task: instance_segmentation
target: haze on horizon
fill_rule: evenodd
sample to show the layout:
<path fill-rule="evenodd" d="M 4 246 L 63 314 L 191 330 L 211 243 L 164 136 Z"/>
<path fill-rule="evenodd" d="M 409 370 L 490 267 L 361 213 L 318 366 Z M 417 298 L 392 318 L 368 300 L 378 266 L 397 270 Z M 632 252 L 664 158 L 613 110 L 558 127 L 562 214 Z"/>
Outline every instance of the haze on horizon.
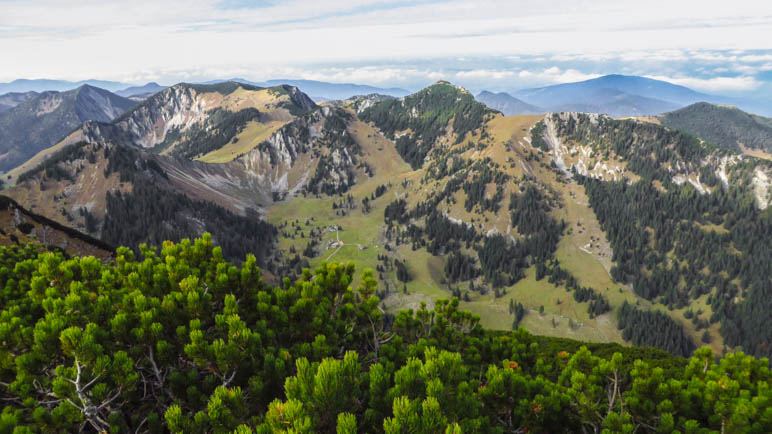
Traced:
<path fill-rule="evenodd" d="M 256 81 L 277 78 L 299 78 L 415 89 L 442 78 L 473 89 L 508 90 L 588 79 L 610 73 L 640 75 L 662 79 L 708 93 L 772 97 L 772 3 L 767 1 L 653 0 L 646 3 L 616 0 L 485 1 L 439 0 L 406 1 L 400 0 L 257 1 L 237 0 L 104 1 L 88 0 L 76 3 L 57 0 L 0 0 L 0 82 L 19 78 L 100 79 L 138 84 L 150 81 L 169 83 L 238 77 Z"/>

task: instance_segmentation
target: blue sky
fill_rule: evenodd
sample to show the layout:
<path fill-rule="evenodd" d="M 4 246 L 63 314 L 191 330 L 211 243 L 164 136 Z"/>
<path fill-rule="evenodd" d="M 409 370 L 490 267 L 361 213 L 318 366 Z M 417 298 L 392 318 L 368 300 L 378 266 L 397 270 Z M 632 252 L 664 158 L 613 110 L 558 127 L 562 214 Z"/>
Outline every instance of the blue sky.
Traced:
<path fill-rule="evenodd" d="M 772 1 L 657 0 L 541 0 L 537 1 L 385 0 L 257 0 L 212 0 L 120 1 L 0 0 L 0 82 L 17 78 L 104 79 L 140 83 L 152 80 L 167 83 L 239 76 L 256 81 L 273 78 L 299 78 L 417 88 L 442 78 L 474 89 L 509 90 L 585 79 L 609 73 L 635 74 L 665 79 L 706 92 L 731 95 L 772 96 Z"/>

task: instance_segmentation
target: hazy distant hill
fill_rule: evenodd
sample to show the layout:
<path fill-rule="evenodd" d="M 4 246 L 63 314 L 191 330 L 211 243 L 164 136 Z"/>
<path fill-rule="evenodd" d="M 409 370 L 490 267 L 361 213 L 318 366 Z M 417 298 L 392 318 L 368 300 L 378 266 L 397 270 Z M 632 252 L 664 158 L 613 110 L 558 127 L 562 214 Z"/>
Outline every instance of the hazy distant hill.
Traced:
<path fill-rule="evenodd" d="M 275 86 L 285 84 L 298 87 L 313 98 L 321 98 L 333 100 L 340 100 L 349 98 L 353 96 L 360 95 L 379 94 L 400 97 L 408 95 L 410 92 L 400 88 L 383 88 L 366 85 L 362 85 L 349 83 L 333 83 L 309 80 L 276 79 L 267 81 L 262 85 L 269 86 Z"/>
<path fill-rule="evenodd" d="M 638 76 L 608 75 L 580 82 L 562 84 L 518 91 L 515 96 L 529 103 L 555 111 L 577 111 L 597 112 L 620 116 L 658 114 L 700 101 L 708 101 L 723 102 L 726 98 L 700 93 L 683 86 Z"/>
<path fill-rule="evenodd" d="M 84 80 L 75 82 L 63 80 L 39 79 L 18 79 L 11 82 L 5 83 L 0 83 L 0 94 L 12 92 L 27 92 L 32 91 L 36 92 L 53 91 L 65 91 L 74 89 L 84 85 L 88 85 L 108 90 L 114 92 L 129 86 L 128 84 L 118 82 L 101 80 Z"/>
<path fill-rule="evenodd" d="M 723 148 L 736 150 L 739 143 L 749 148 L 761 149 L 772 153 L 772 119 L 747 113 L 735 107 L 714 105 L 703 101 L 675 111 L 663 114 L 660 118 L 663 125 L 690 133 Z"/>
<path fill-rule="evenodd" d="M 30 91 L 28 92 L 11 92 L 6 94 L 0 95 L 0 112 L 8 110 L 38 95 L 37 92 Z"/>
<path fill-rule="evenodd" d="M 167 88 L 166 86 L 162 86 L 155 82 L 149 82 L 144 85 L 140 86 L 133 86 L 117 91 L 116 94 L 125 97 L 137 100 L 143 100 L 154 94 L 159 92 Z"/>
<path fill-rule="evenodd" d="M 383 88 L 366 85 L 362 85 L 349 83 L 334 83 L 311 80 L 289 79 L 275 79 L 262 82 L 255 82 L 239 78 L 226 80 L 261 87 L 274 87 L 282 85 L 288 85 L 300 88 L 305 93 L 317 101 L 326 100 L 343 100 L 355 96 L 378 94 L 398 97 L 407 96 L 410 92 L 400 88 Z M 215 80 L 206 83 L 217 83 L 227 81 L 225 80 Z"/>
<path fill-rule="evenodd" d="M 105 90 L 87 85 L 84 85 L 76 89 L 64 92 L 48 91 L 40 94 L 0 114 L 0 170 L 6 171 L 29 159 L 39 151 L 52 145 L 87 120 L 107 122 L 120 115 L 136 104 L 134 102 Z"/>
<path fill-rule="evenodd" d="M 476 96 L 476 99 L 491 108 L 500 111 L 506 115 L 525 114 L 536 114 L 545 112 L 545 110 L 516 98 L 505 92 L 495 93 L 487 91 L 483 91 Z"/>

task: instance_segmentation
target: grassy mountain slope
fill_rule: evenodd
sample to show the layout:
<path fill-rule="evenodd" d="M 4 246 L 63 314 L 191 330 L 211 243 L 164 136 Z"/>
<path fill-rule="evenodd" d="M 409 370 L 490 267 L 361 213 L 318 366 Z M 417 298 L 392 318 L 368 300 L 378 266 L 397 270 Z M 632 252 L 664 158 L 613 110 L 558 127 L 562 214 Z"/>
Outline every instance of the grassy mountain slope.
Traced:
<path fill-rule="evenodd" d="M 211 232 L 226 256 L 235 259 L 243 258 L 247 252 L 253 252 L 263 265 L 268 265 L 276 230 L 261 220 L 254 208 L 236 209 L 239 202 L 222 197 L 219 201 L 190 190 L 190 184 L 181 184 L 175 176 L 170 176 L 172 161 L 125 145 L 108 143 L 91 143 L 80 141 L 65 146 L 49 155 L 42 163 L 17 177 L 15 186 L 5 191 L 7 195 L 37 213 L 57 222 L 98 238 L 112 245 L 124 245 L 136 247 L 143 242 L 160 243 L 167 239 L 172 240 L 197 236 L 206 231 Z M 185 166 L 179 166 L 176 174 L 185 170 Z"/>
<path fill-rule="evenodd" d="M 37 155 L 11 175 L 9 182 L 14 185 L 7 193 L 46 216 L 112 243 L 135 246 L 142 241 L 160 243 L 166 238 L 177 239 L 210 231 L 229 257 L 239 258 L 252 249 L 266 265 L 273 251 L 273 229 L 262 221 L 259 214 L 264 207 L 291 194 L 325 195 L 345 191 L 358 180 L 371 175 L 369 166 L 359 159 L 360 149 L 348 130 L 353 115 L 339 108 L 317 106 L 295 88 L 260 89 L 233 83 L 221 83 L 214 85 L 177 85 L 147 100 L 112 123 L 88 122 L 61 142 Z M 254 112 L 256 117 L 245 122 L 242 130 L 222 114 Z M 249 136 L 253 124 L 267 122 L 273 129 L 261 137 Z M 214 152 L 196 160 L 191 153 L 199 144 L 212 147 Z M 241 149 L 228 148 L 240 143 Z"/>
<path fill-rule="evenodd" d="M 502 330 L 522 325 L 535 333 L 604 342 L 628 342 L 663 347 L 676 354 L 688 354 L 701 340 L 720 353 L 724 345 L 744 347 L 757 354 L 766 354 L 769 338 L 762 327 L 766 318 L 753 307 L 765 305 L 770 252 L 765 237 L 768 232 L 771 164 L 706 144 L 693 137 L 655 124 L 573 113 L 507 117 L 483 106 L 464 90 L 443 82 L 404 98 L 362 97 L 294 114 L 287 108 L 281 125 L 267 132 L 255 127 L 262 119 L 249 120 L 230 142 L 201 156 L 177 154 L 175 149 L 187 149 L 197 125 L 210 125 L 218 116 L 211 107 L 272 113 L 255 107 L 266 91 L 233 83 L 187 86 L 174 98 L 167 89 L 112 124 L 90 123 L 68 140 L 87 142 L 41 155 L 32 174 L 17 174 L 17 186 L 7 191 L 25 205 L 32 204 L 42 214 L 121 243 L 183 236 L 208 230 L 235 257 L 256 245 L 266 266 L 289 276 L 300 275 L 302 267 L 328 261 L 348 261 L 376 271 L 379 295 L 390 312 L 455 296 L 488 327 Z M 96 215 L 97 232 L 89 231 L 80 207 Z M 261 212 L 276 232 L 258 224 Z M 242 140 L 256 144 L 240 148 Z"/>
<path fill-rule="evenodd" d="M 400 99 L 385 99 L 363 110 L 359 115 L 363 120 L 371 121 L 389 138 L 395 140 L 399 154 L 415 168 L 421 167 L 433 147 L 457 143 L 463 140 L 468 133 L 482 126 L 495 112 L 475 100 L 469 92 L 443 80 L 418 92 Z"/>
<path fill-rule="evenodd" d="M 280 247 L 296 265 L 343 259 L 378 270 L 385 306 L 395 310 L 455 295 L 461 298 L 462 306 L 480 315 L 484 326 L 509 329 L 517 319 L 509 305 L 522 304 L 527 314 L 518 322 L 536 333 L 601 341 L 655 342 L 634 333 L 638 329 L 627 316 L 622 331 L 618 316 L 625 302 L 653 312 L 662 312 L 675 330 L 682 330 L 686 338 L 667 335 L 674 351 L 687 351 L 703 340 L 720 353 L 724 343 L 721 329 L 742 315 L 734 311 L 742 305 L 718 305 L 720 287 L 710 293 L 684 293 L 672 299 L 644 292 L 639 284 L 619 274 L 622 243 L 608 237 L 608 217 L 598 220 L 597 191 L 588 194 L 586 178 L 610 186 L 620 182 L 642 182 L 683 195 L 691 191 L 690 201 L 711 203 L 724 182 L 735 197 L 725 199 L 724 225 L 694 217 L 694 227 L 706 233 L 739 235 L 747 231 L 725 213 L 738 202 L 751 205 L 748 224 L 763 224 L 763 203 L 756 197 L 759 174 L 771 170 L 762 163 L 709 147 L 690 137 L 647 123 L 578 115 L 548 116 L 540 129 L 540 117 L 507 117 L 493 115 L 459 139 L 437 125 L 447 125 L 456 114 L 451 107 L 437 123 L 417 121 L 436 118 L 441 104 L 407 107 L 400 100 L 368 101 L 358 99 L 351 104 L 367 118 L 397 144 L 363 124 L 368 131 L 364 136 L 384 155 L 409 155 L 409 146 L 428 148 L 427 157 L 408 166 L 383 168 L 374 163 L 375 176 L 337 197 L 297 198 L 269 208 L 268 218 L 280 229 Z M 497 244 L 514 262 L 498 262 L 492 242 L 500 233 L 513 244 Z M 654 196 L 642 203 L 664 216 L 669 212 Z M 420 136 L 405 125 L 409 122 L 425 131 Z M 536 208 L 519 208 L 534 196 Z M 399 133 L 409 135 L 400 153 Z M 736 345 L 743 339 L 729 333 L 730 345 Z M 708 268 L 708 276 L 716 277 L 720 270 Z M 749 281 L 739 286 L 748 290 L 755 285 Z M 434 143 L 422 142 L 425 137 L 434 138 Z M 682 269 L 684 279 L 694 277 Z M 540 222 L 534 229 L 526 222 Z M 675 255 L 691 255 L 678 249 Z M 552 248 L 533 247 L 553 244 Z"/>
<path fill-rule="evenodd" d="M 687 132 L 726 149 L 737 150 L 741 147 L 761 150 L 772 154 L 772 119 L 746 113 L 734 107 L 713 105 L 713 104 L 703 102 L 694 104 L 676 111 L 663 114 L 659 118 L 662 124 L 669 127 Z"/>
<path fill-rule="evenodd" d="M 12 199 L 5 196 L 0 196 L 0 244 L 5 245 L 32 243 L 38 243 L 50 249 L 59 249 L 70 255 L 94 256 L 103 259 L 109 258 L 113 253 L 113 249 L 110 245 L 44 217 L 30 211 L 22 207 Z"/>

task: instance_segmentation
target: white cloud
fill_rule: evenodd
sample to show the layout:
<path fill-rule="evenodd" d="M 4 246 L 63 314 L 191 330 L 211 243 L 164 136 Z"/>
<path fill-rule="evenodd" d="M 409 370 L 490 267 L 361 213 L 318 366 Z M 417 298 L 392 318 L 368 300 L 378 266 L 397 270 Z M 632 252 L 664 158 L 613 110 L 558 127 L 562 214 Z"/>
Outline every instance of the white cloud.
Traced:
<path fill-rule="evenodd" d="M 730 77 L 718 77 L 706 78 L 684 77 L 648 76 L 651 78 L 670 82 L 676 84 L 682 85 L 697 90 L 708 92 L 735 92 L 750 91 L 761 87 L 763 83 L 753 77 L 746 76 Z"/>
<path fill-rule="evenodd" d="M 589 3 L 572 0 L 519 1 L 501 0 L 433 0 L 410 3 L 403 0 L 290 0 L 268 3 L 258 8 L 223 8 L 220 0 L 139 0 L 127 1 L 105 0 L 0 0 L 0 79 L 39 77 L 78 79 L 94 77 L 135 81 L 150 78 L 169 81 L 214 75 L 265 78 L 294 74 L 334 81 L 359 81 L 376 84 L 403 83 L 444 78 L 473 82 L 488 80 L 497 82 L 552 83 L 592 78 L 588 61 L 601 66 L 617 61 L 637 65 L 663 65 L 672 62 L 721 62 L 739 69 L 768 63 L 772 46 L 772 16 L 767 2 L 710 0 L 649 0 L 643 8 L 638 0 L 595 0 Z M 470 65 L 461 68 L 419 66 L 434 60 L 480 58 L 501 59 L 500 64 Z M 746 76 L 751 70 L 734 69 Z M 385 62 L 397 66 L 377 67 Z M 658 71 L 672 75 L 678 71 Z"/>
<path fill-rule="evenodd" d="M 600 76 L 602 74 L 588 74 L 575 69 L 571 69 L 561 70 L 557 65 L 540 71 L 520 70 L 517 76 L 525 82 L 535 84 L 550 84 L 582 81 L 592 79 Z"/>
<path fill-rule="evenodd" d="M 497 80 L 510 79 L 516 76 L 516 72 L 509 70 L 494 70 L 478 69 L 476 70 L 460 71 L 455 73 L 455 77 L 462 80 L 467 79 L 478 79 Z"/>

